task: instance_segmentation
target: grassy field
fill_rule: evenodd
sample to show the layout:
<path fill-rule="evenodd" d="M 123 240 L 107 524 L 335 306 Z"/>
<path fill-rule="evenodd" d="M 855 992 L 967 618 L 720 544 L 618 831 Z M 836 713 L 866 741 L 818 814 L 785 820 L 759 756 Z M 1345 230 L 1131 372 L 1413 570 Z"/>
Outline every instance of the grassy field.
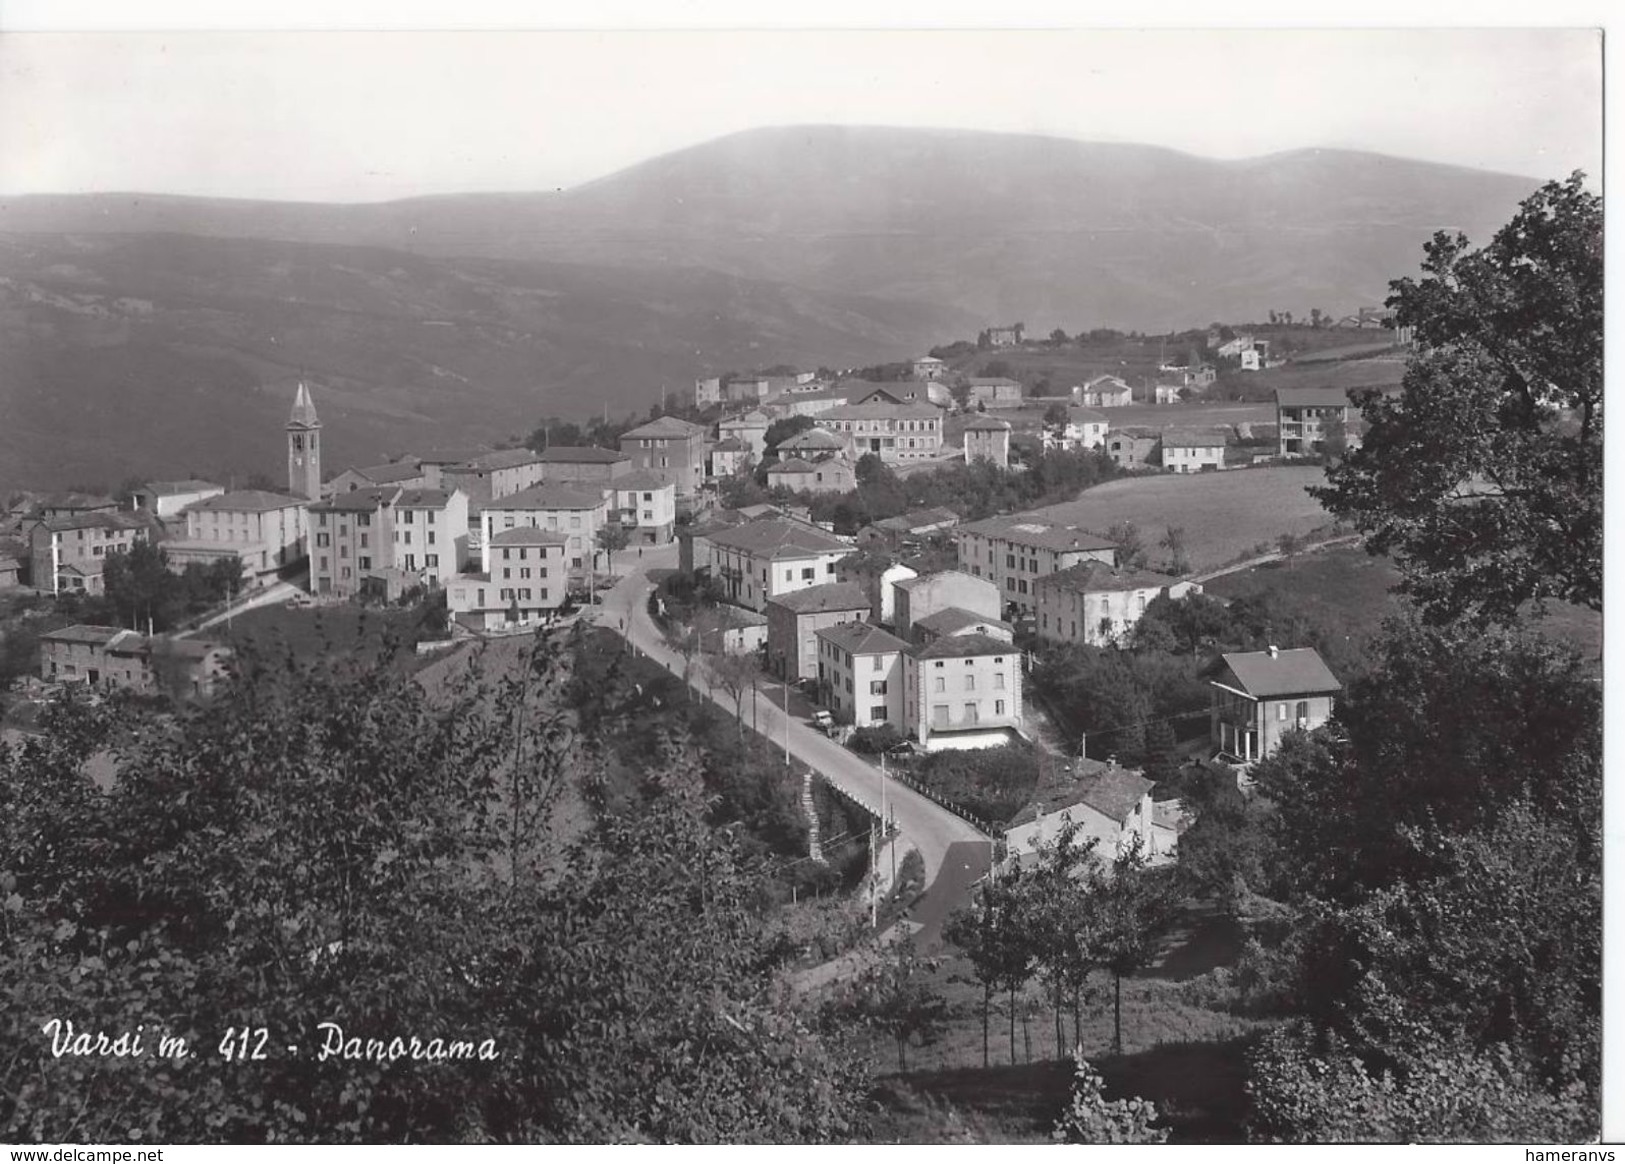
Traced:
<path fill-rule="evenodd" d="M 1332 519 L 1304 489 L 1321 481 L 1324 475 L 1320 467 L 1284 466 L 1191 475 L 1159 474 L 1122 478 L 1087 490 L 1075 500 L 1033 511 L 1031 515 L 1103 532 L 1117 521 L 1133 521 L 1147 544 L 1153 567 L 1166 555 L 1156 544 L 1170 526 L 1184 529 L 1188 556 L 1195 572 L 1211 569 L 1243 557 L 1259 545 L 1272 544 L 1284 532 L 1300 536 L 1330 525 Z"/>
<path fill-rule="evenodd" d="M 949 1005 L 949 1022 L 933 1044 L 908 1048 L 908 1069 L 899 1071 L 894 1043 L 877 1038 L 868 1050 L 880 1081 L 876 1096 L 883 1109 L 875 1130 L 879 1139 L 906 1142 L 1044 1142 L 1070 1091 L 1073 1030 L 1068 1017 L 1065 1044 L 1057 1049 L 1054 1017 L 1034 982 L 1018 1000 L 1014 1055 L 1011 1047 L 1008 1002 L 996 997 L 990 1024 L 990 1067 L 982 1067 L 981 989 L 965 960 L 948 947 L 932 983 Z M 1235 926 L 1210 910 L 1197 908 L 1170 938 L 1159 961 L 1149 972 L 1123 982 L 1123 1055 L 1113 1054 L 1112 978 L 1102 971 L 1095 976 L 1079 1034 L 1083 1054 L 1104 1075 L 1108 1098 L 1136 1095 L 1155 1101 L 1175 1142 L 1232 1142 L 1241 1139 L 1246 1041 L 1271 1023 L 1191 1004 L 1184 996 L 1183 983 L 1218 964 L 1233 964 L 1242 938 Z"/>
<path fill-rule="evenodd" d="M 1300 601 L 1334 610 L 1353 621 L 1376 628 L 1382 620 L 1402 611 L 1402 599 L 1391 591 L 1401 577 L 1391 559 L 1369 555 L 1359 547 L 1337 548 L 1306 554 L 1289 562 L 1272 563 L 1212 580 L 1204 589 L 1215 596 L 1234 599 L 1271 590 L 1289 589 Z M 1542 635 L 1575 648 L 1588 661 L 1601 666 L 1602 620 L 1600 613 L 1566 603 L 1552 603 L 1543 619 L 1531 619 L 1527 625 Z"/>

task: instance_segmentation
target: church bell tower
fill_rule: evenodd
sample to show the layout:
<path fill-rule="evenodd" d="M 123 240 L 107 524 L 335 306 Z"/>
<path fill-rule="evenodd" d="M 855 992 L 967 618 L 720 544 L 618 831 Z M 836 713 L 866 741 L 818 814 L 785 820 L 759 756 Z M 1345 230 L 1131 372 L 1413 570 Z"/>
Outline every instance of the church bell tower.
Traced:
<path fill-rule="evenodd" d="M 321 479 L 319 433 L 321 426 L 307 386 L 301 380 L 287 427 L 288 441 L 288 471 L 289 493 L 313 501 L 319 500 L 321 495 Z"/>

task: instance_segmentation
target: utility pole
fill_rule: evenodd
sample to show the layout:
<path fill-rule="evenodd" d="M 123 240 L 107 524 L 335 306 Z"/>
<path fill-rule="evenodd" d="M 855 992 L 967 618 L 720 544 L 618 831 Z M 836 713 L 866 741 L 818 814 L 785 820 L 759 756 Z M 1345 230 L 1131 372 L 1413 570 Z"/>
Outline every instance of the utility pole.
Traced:
<path fill-rule="evenodd" d="M 784 762 L 787 769 L 790 764 L 790 718 L 788 700 L 788 669 L 784 678 L 783 697 L 784 727 Z"/>

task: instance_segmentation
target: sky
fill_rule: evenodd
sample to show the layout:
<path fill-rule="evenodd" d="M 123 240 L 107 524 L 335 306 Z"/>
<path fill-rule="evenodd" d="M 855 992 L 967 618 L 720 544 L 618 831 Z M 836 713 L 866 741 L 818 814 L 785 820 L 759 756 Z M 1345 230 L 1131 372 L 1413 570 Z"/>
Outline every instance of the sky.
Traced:
<path fill-rule="evenodd" d="M 1315 146 L 1360 149 L 1549 179 L 1581 167 L 1600 182 L 1603 135 L 1601 34 L 1594 29 L 1124 29 L 826 30 L 402 31 L 341 31 L 16 31 L 47 23 L 18 19 L 15 5 L 0 17 L 0 194 L 115 190 L 318 201 L 369 201 L 436 193 L 567 188 L 659 154 L 740 130 L 767 125 L 825 123 L 964 128 L 1159 145 L 1213 158 L 1238 158 Z"/>

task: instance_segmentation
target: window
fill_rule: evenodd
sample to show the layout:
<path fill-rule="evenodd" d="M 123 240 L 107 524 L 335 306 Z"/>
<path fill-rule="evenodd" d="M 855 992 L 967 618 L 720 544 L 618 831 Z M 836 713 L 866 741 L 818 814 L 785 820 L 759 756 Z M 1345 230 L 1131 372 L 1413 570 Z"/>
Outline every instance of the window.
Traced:
<path fill-rule="evenodd" d="M 826 563 L 826 573 L 832 574 L 836 573 L 836 565 L 834 562 Z"/>
<path fill-rule="evenodd" d="M 427 544 L 432 545 L 436 544 L 436 531 L 430 529 L 427 533 Z M 431 512 L 430 516 L 433 516 Z"/>
<path fill-rule="evenodd" d="M 508 547 L 504 547 L 502 552 L 503 560 L 511 560 L 512 550 Z"/>
<path fill-rule="evenodd" d="M 426 512 L 426 517 L 427 523 L 431 525 L 435 524 L 436 514 L 433 510 Z M 433 535 L 431 531 L 430 537 L 430 541 L 433 542 Z"/>
<path fill-rule="evenodd" d="M 994 690 L 1004 690 L 1006 686 L 1005 673 L 999 672 L 994 674 Z"/>
<path fill-rule="evenodd" d="M 964 709 L 963 722 L 973 724 L 978 722 L 978 705 L 973 702 L 967 702 L 963 705 Z"/>
<path fill-rule="evenodd" d="M 330 534 L 323 532 L 317 534 L 317 539 L 316 543 L 318 547 L 327 547 L 330 543 Z"/>
<path fill-rule="evenodd" d="M 512 577 L 512 572 L 510 568 L 504 566 L 502 573 L 503 580 L 510 580 Z"/>
<path fill-rule="evenodd" d="M 532 577 L 532 567 L 520 567 L 520 579 L 528 579 Z"/>
<path fill-rule="evenodd" d="M 644 492 L 642 495 L 642 502 L 652 502 L 652 492 Z"/>
<path fill-rule="evenodd" d="M 1288 717 L 1288 705 L 1284 702 L 1277 705 L 1278 717 L 1278 721 L 1285 722 Z"/>
<path fill-rule="evenodd" d="M 325 528 L 328 524 L 328 514 L 322 511 L 319 515 L 319 526 Z"/>
<path fill-rule="evenodd" d="M 414 512 L 409 509 L 402 511 L 401 515 L 402 523 L 409 525 L 414 523 Z"/>
<path fill-rule="evenodd" d="M 944 693 L 946 689 L 946 683 L 945 676 L 937 676 L 935 680 L 935 691 L 938 693 Z"/>
<path fill-rule="evenodd" d="M 995 701 L 995 711 L 996 715 L 1003 716 L 1005 713 L 1005 701 L 1001 699 Z"/>
<path fill-rule="evenodd" d="M 1006 554 L 1007 564 L 1007 568 L 1015 568 L 1015 554 Z"/>
<path fill-rule="evenodd" d="M 403 532 L 404 544 L 408 545 L 412 545 L 412 531 L 407 530 Z"/>
<path fill-rule="evenodd" d="M 363 570 L 370 570 L 372 565 L 370 556 L 360 556 L 358 559 L 358 567 Z"/>
<path fill-rule="evenodd" d="M 365 533 L 361 533 L 359 536 L 359 542 L 360 548 L 369 548 L 369 535 Z"/>
<path fill-rule="evenodd" d="M 425 557 L 425 564 L 427 568 L 437 568 L 439 564 L 437 554 L 427 554 Z"/>
<path fill-rule="evenodd" d="M 971 691 L 975 690 L 975 674 L 966 674 L 964 677 L 964 690 Z"/>
<path fill-rule="evenodd" d="M 362 513 L 357 516 L 357 523 L 358 527 L 366 527 L 370 526 L 370 514 Z"/>
<path fill-rule="evenodd" d="M 948 712 L 949 710 L 947 705 L 932 705 L 932 725 L 938 727 L 945 727 L 948 723 Z"/>
<path fill-rule="evenodd" d="M 1296 711 L 1296 718 L 1300 724 L 1306 724 L 1309 717 L 1309 705 L 1308 701 L 1298 701 Z"/>
<path fill-rule="evenodd" d="M 351 576 L 351 571 L 350 567 L 346 566 L 341 568 L 340 575 L 342 579 L 349 579 Z"/>
<path fill-rule="evenodd" d="M 870 684 L 870 691 L 871 695 L 887 695 L 887 682 L 884 680 L 872 680 Z"/>
<path fill-rule="evenodd" d="M 870 710 L 870 721 L 883 722 L 887 719 L 887 708 L 884 703 L 879 705 L 873 705 Z"/>
<path fill-rule="evenodd" d="M 318 560 L 318 567 L 320 571 L 325 572 L 328 568 L 328 557 L 325 555 L 321 555 Z"/>
<path fill-rule="evenodd" d="M 802 569 L 801 576 L 803 580 L 813 580 L 815 576 L 815 568 L 810 567 Z"/>

